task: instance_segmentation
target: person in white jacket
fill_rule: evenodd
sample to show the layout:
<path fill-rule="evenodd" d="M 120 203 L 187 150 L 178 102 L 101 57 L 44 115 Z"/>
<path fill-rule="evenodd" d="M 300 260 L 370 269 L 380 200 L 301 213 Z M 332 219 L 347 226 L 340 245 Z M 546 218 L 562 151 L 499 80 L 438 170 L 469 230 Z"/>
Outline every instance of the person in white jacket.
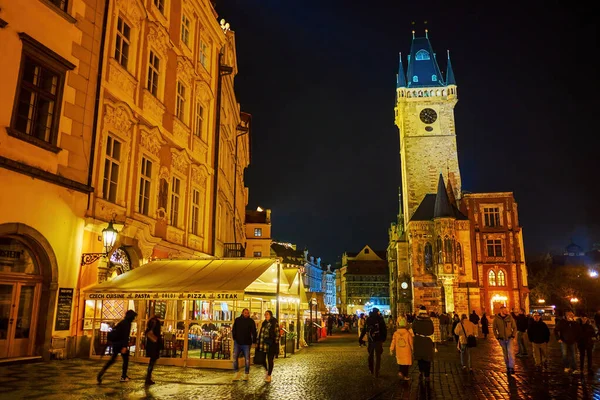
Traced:
<path fill-rule="evenodd" d="M 458 336 L 459 340 L 461 360 L 461 363 L 463 370 L 469 369 L 470 372 L 472 372 L 471 364 L 470 349 L 467 345 L 467 338 L 472 335 L 476 337 L 477 335 L 477 326 L 469 320 L 466 314 L 462 314 L 460 323 L 457 324 L 455 328 L 454 334 Z"/>

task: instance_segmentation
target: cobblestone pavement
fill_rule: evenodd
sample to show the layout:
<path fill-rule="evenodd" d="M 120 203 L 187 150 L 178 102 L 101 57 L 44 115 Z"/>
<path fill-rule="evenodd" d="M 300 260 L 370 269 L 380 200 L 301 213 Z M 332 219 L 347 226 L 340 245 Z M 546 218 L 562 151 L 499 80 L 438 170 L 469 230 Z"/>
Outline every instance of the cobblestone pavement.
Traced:
<path fill-rule="evenodd" d="M 102 385 L 96 385 L 95 376 L 104 361 L 70 360 L 6 366 L 0 366 L 0 399 L 100 399 L 113 398 L 136 399 L 296 399 L 341 399 L 345 400 L 380 399 L 584 399 L 600 399 L 600 371 L 596 370 L 596 377 L 578 377 L 566 375 L 560 366 L 560 353 L 556 343 L 551 343 L 551 367 L 549 372 L 539 373 L 534 371 L 532 359 L 517 359 L 515 376 L 507 378 L 500 349 L 494 338 L 480 339 L 472 355 L 474 373 L 470 375 L 461 370 L 459 356 L 452 342 L 441 346 L 433 365 L 431 383 L 419 383 L 416 363 L 411 369 L 412 381 L 401 384 L 396 375 L 395 358 L 388 355 L 387 344 L 383 355 L 381 376 L 376 379 L 368 373 L 366 349 L 358 347 L 356 334 L 337 334 L 288 358 L 276 359 L 272 383 L 264 383 L 264 369 L 252 366 L 250 381 L 231 382 L 233 372 L 157 365 L 154 376 L 157 385 L 146 388 L 144 382 L 146 365 L 131 362 L 129 373 L 133 380 L 126 383 L 119 383 L 120 359 L 106 374 Z M 594 358 L 596 368 L 600 363 L 600 349 L 595 349 Z"/>

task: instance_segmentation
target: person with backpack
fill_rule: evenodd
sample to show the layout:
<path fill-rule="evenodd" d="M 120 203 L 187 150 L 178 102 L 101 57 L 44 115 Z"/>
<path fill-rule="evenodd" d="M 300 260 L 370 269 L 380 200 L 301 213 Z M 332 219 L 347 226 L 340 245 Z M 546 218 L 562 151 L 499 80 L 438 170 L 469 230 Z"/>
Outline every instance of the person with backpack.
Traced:
<path fill-rule="evenodd" d="M 428 381 L 430 380 L 430 370 L 434 355 L 434 347 L 433 342 L 434 328 L 433 323 L 429 316 L 425 307 L 421 306 L 417 316 L 413 322 L 412 327 L 415 336 L 414 339 L 414 357 L 418 362 L 419 369 L 420 373 L 419 378 Z"/>
<path fill-rule="evenodd" d="M 133 310 L 128 310 L 125 315 L 125 318 L 122 320 L 108 333 L 107 338 L 112 347 L 112 353 L 111 357 L 98 374 L 97 379 L 98 384 L 102 384 L 102 378 L 107 369 L 115 362 L 120 353 L 123 359 L 122 374 L 120 380 L 122 382 L 128 382 L 130 379 L 127 375 L 129 356 L 128 348 L 132 321 L 137 317 L 137 313 Z"/>
<path fill-rule="evenodd" d="M 396 356 L 396 360 L 399 367 L 399 371 L 398 375 L 401 380 L 409 380 L 408 371 L 413 362 L 413 337 L 414 335 L 412 329 L 407 328 L 407 319 L 401 316 L 397 320 L 397 329 L 393 335 L 390 347 L 390 355 L 394 356 L 394 349 Z"/>
<path fill-rule="evenodd" d="M 476 338 L 477 334 L 477 326 L 468 318 L 466 314 L 462 314 L 462 318 L 459 324 L 456 326 L 454 334 L 458 336 L 459 340 L 459 347 L 460 353 L 461 363 L 463 370 L 467 370 L 468 367 L 469 373 L 473 371 L 471 367 L 471 359 L 470 350 L 469 341 L 474 339 L 468 339 L 470 335 Z"/>
<path fill-rule="evenodd" d="M 383 318 L 380 314 L 378 308 L 373 308 L 365 322 L 365 325 L 359 339 L 359 345 L 365 344 L 363 339 L 366 335 L 368 339 L 368 363 L 371 374 L 378 378 L 379 374 L 381 362 L 381 356 L 383 352 L 383 343 L 386 339 L 387 335 L 387 330 L 385 322 Z"/>

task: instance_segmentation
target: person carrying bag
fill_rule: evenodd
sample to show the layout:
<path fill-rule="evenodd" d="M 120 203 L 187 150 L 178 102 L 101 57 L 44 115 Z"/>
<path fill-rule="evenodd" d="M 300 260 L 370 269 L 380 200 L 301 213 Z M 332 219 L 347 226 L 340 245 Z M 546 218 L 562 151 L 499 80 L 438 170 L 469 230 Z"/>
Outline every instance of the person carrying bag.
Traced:
<path fill-rule="evenodd" d="M 274 365 L 274 356 L 279 353 L 279 335 L 280 337 L 279 325 L 277 319 L 273 317 L 272 311 L 268 310 L 265 313 L 265 319 L 262 323 L 258 336 L 254 359 L 254 363 L 257 365 L 263 365 L 267 371 L 265 378 L 265 382 L 271 382 L 271 377 Z"/>
<path fill-rule="evenodd" d="M 461 364 L 464 371 L 468 368 L 470 372 L 472 372 L 470 350 L 472 347 L 476 347 L 476 338 L 477 326 L 469 320 L 466 314 L 462 314 L 460 323 L 456 327 L 454 333 L 459 339 L 459 347 L 461 358 Z"/>

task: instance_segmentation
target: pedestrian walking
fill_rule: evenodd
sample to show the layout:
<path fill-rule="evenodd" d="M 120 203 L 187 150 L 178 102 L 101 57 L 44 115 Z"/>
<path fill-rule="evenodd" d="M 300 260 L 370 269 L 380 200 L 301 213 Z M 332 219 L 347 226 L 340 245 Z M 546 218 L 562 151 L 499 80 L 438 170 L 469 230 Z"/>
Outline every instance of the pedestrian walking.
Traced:
<path fill-rule="evenodd" d="M 412 329 L 407 328 L 407 319 L 401 316 L 397 320 L 397 329 L 393 335 L 390 346 L 390 355 L 394 355 L 395 350 L 396 359 L 399 369 L 398 375 L 401 380 L 409 380 L 409 368 L 413 362 L 413 337 L 414 335 Z"/>
<path fill-rule="evenodd" d="M 451 329 L 451 332 L 454 338 L 455 343 L 459 344 L 458 343 L 458 337 L 455 333 L 456 326 L 460 323 L 460 319 L 458 315 L 459 314 L 454 313 L 453 318 Z"/>
<path fill-rule="evenodd" d="M 580 335 L 580 330 L 581 326 L 575 319 L 573 311 L 567 309 L 564 318 L 558 320 L 555 327 L 554 333 L 557 340 L 561 346 L 562 361 L 565 374 L 566 373 L 572 373 L 577 376 L 580 372 L 577 368 L 576 363 L 577 341 Z"/>
<path fill-rule="evenodd" d="M 597 329 L 591 322 L 585 313 L 580 315 L 581 319 L 579 321 L 580 325 L 579 332 L 579 336 L 577 341 L 580 357 L 580 369 L 583 374 L 584 368 L 584 360 L 587 355 L 587 369 L 588 375 L 593 376 L 594 374 L 592 367 L 592 356 L 594 344 L 598 334 Z"/>
<path fill-rule="evenodd" d="M 125 318 L 122 320 L 108 333 L 107 338 L 111 344 L 112 348 L 112 353 L 111 357 L 108 361 L 102 368 L 97 376 L 98 385 L 102 383 L 102 378 L 107 369 L 115 362 L 120 353 L 123 359 L 121 382 L 128 382 L 130 379 L 127 375 L 129 356 L 129 350 L 128 348 L 132 322 L 136 318 L 137 314 L 134 310 L 128 310 L 125 315 Z"/>
<path fill-rule="evenodd" d="M 469 320 L 474 324 L 477 329 L 475 336 L 478 337 L 479 325 L 480 318 L 474 309 L 471 314 L 469 316 Z"/>
<path fill-rule="evenodd" d="M 458 344 L 460 352 L 461 363 L 463 370 L 468 370 L 472 373 L 471 362 L 470 348 L 468 345 L 468 336 L 477 336 L 477 326 L 468 318 L 466 314 L 462 314 L 460 323 L 456 326 L 455 330 L 455 334 L 458 336 L 459 340 Z"/>
<path fill-rule="evenodd" d="M 334 316 L 330 314 L 327 318 L 327 335 L 330 336 L 332 335 L 334 322 Z"/>
<path fill-rule="evenodd" d="M 450 322 L 448 315 L 444 312 L 439 316 L 440 328 L 441 341 L 443 341 L 447 340 L 448 336 L 448 326 Z"/>
<path fill-rule="evenodd" d="M 245 307 L 242 311 L 240 316 L 235 319 L 232 329 L 232 337 L 234 342 L 233 363 L 233 368 L 235 372 L 233 380 L 238 382 L 242 377 L 242 373 L 238 368 L 238 359 L 241 353 L 244 355 L 245 365 L 243 380 L 247 381 L 249 379 L 250 365 L 250 350 L 253 343 L 257 341 L 257 331 L 255 322 L 250 317 L 250 311 Z"/>
<path fill-rule="evenodd" d="M 534 360 L 536 368 L 539 370 L 543 369 L 547 369 L 548 343 L 550 339 L 550 332 L 548 327 L 544 321 L 542 321 L 540 314 L 537 312 L 533 312 L 533 317 L 529 322 L 527 332 L 528 338 L 532 343 Z"/>
<path fill-rule="evenodd" d="M 516 323 L 512 317 L 508 312 L 507 308 L 504 305 L 500 307 L 500 312 L 494 317 L 493 324 L 493 332 L 501 347 L 503 352 L 504 359 L 508 374 L 514 373 L 514 357 L 513 352 L 514 340 L 517 330 Z"/>
<path fill-rule="evenodd" d="M 421 306 L 417 316 L 413 322 L 412 327 L 414 334 L 414 357 L 418 362 L 419 369 L 420 373 L 419 378 L 428 381 L 430 380 L 431 361 L 433 361 L 434 353 L 433 339 L 434 329 L 433 323 L 430 318 L 425 307 Z"/>
<path fill-rule="evenodd" d="M 383 343 L 386 339 L 387 335 L 387 330 L 385 322 L 383 318 L 380 314 L 378 308 L 373 308 L 365 322 L 364 328 L 359 338 L 359 345 L 364 343 L 364 337 L 366 336 L 368 340 L 368 363 L 369 369 L 372 375 L 377 378 L 379 376 L 381 361 L 381 355 L 383 351 Z"/>
<path fill-rule="evenodd" d="M 481 321 L 482 332 L 484 336 L 484 339 L 486 339 L 488 334 L 489 334 L 489 323 L 488 318 L 485 312 L 482 314 Z"/>
<path fill-rule="evenodd" d="M 359 340 L 364 329 L 365 325 L 365 319 L 366 321 L 365 314 L 363 313 L 361 313 L 357 324 L 358 326 L 358 334 Z M 362 346 L 362 344 L 359 345 Z"/>
<path fill-rule="evenodd" d="M 529 317 L 525 314 L 525 310 L 521 307 L 515 317 L 514 315 L 517 328 L 517 336 L 518 350 L 516 356 L 519 357 L 528 357 L 528 352 L 526 343 L 527 331 L 529 321 Z"/>
<path fill-rule="evenodd" d="M 257 337 L 257 344 L 256 351 L 265 353 L 258 357 L 264 362 L 262 364 L 267 371 L 265 378 L 265 382 L 271 382 L 272 378 L 272 373 L 274 366 L 274 356 L 279 353 L 279 333 L 278 322 L 276 318 L 274 318 L 271 310 L 267 310 L 264 315 L 266 319 L 262 322 L 260 331 Z"/>
<path fill-rule="evenodd" d="M 146 326 L 145 335 L 146 340 L 145 345 L 145 351 L 146 355 L 149 359 L 149 361 L 145 383 L 147 385 L 152 385 L 156 383 L 152 379 L 152 373 L 156 362 L 159 358 L 162 347 L 161 332 L 161 323 L 159 318 L 157 315 L 153 315 L 148 321 Z"/>

